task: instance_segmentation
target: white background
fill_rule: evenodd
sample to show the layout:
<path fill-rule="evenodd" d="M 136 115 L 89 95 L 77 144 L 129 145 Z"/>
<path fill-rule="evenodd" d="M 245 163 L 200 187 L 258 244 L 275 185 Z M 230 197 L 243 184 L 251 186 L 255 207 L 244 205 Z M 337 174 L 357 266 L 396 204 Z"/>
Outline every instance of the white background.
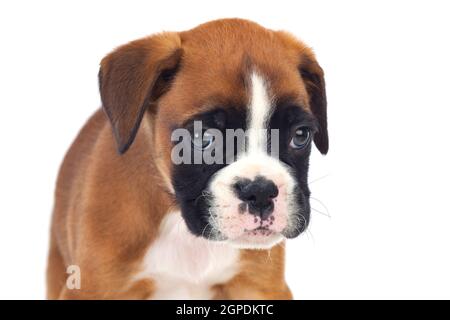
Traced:
<path fill-rule="evenodd" d="M 128 41 L 162 30 L 185 30 L 212 19 L 224 17 L 239 17 L 251 19 L 269 28 L 289 30 L 313 47 L 326 74 L 329 106 L 330 153 L 325 158 L 313 151 L 311 172 L 312 206 L 320 212 L 328 211 L 331 218 L 314 211 L 309 232 L 287 244 L 287 279 L 297 299 L 324 298 L 450 298 L 450 230 L 449 181 L 450 59 L 449 10 L 444 1 L 310 1 L 166 1 L 0 1 L 0 14 L 0 298 L 45 298 L 45 272 L 49 224 L 56 174 L 64 153 L 85 121 L 100 105 L 97 83 L 98 64 L 101 58 L 115 47 Z"/>

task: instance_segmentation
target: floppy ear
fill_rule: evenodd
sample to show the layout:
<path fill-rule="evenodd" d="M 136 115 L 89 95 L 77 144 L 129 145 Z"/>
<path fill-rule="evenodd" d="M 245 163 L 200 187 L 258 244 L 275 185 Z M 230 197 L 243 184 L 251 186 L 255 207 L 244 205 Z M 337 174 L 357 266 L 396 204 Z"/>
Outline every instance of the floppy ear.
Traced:
<path fill-rule="evenodd" d="M 327 105 L 324 75 L 322 68 L 320 67 L 312 53 L 304 53 L 303 60 L 299 68 L 301 76 L 304 82 L 308 93 L 311 110 L 318 122 L 319 126 L 319 130 L 314 137 L 314 142 L 319 151 L 325 155 L 328 151 L 329 145 L 327 125 Z"/>
<path fill-rule="evenodd" d="M 99 83 L 102 105 L 111 123 L 114 135 L 118 145 L 118 150 L 121 154 L 125 153 L 133 142 L 143 116 L 148 107 L 153 106 L 158 98 L 168 90 L 175 74 L 179 67 L 182 54 L 181 41 L 177 33 L 164 33 L 131 42 L 116 49 L 102 60 L 99 75 Z"/>

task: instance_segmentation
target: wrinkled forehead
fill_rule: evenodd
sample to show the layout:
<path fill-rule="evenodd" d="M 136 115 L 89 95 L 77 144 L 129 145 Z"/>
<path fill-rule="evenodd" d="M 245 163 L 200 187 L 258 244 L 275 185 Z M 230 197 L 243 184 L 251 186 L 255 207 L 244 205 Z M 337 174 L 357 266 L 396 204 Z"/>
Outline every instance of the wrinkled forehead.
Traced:
<path fill-rule="evenodd" d="M 304 84 L 295 66 L 290 69 L 286 66 L 278 63 L 264 65 L 253 63 L 244 58 L 240 61 L 227 61 L 227 63 L 205 63 L 202 70 L 195 70 L 193 65 L 187 64 L 184 71 L 180 71 L 179 76 L 175 81 L 170 92 L 161 103 L 169 105 L 160 109 L 169 111 L 168 115 L 172 123 L 182 123 L 198 114 L 204 113 L 217 108 L 231 108 L 246 113 L 270 107 L 272 112 L 279 106 L 288 104 L 297 106 L 309 112 L 308 98 Z M 176 106 L 175 110 L 169 106 Z"/>
<path fill-rule="evenodd" d="M 260 43 L 256 46 L 243 40 L 229 44 L 225 41 L 220 44 L 200 44 L 196 41 L 191 44 L 184 44 L 183 48 L 184 52 L 180 69 L 170 91 L 162 101 L 167 107 L 161 109 L 174 111 L 169 106 L 176 106 L 176 112 L 169 115 L 175 123 L 181 123 L 197 114 L 219 107 L 240 109 L 246 111 L 257 93 L 265 95 L 271 105 L 276 106 L 287 102 L 301 107 L 308 111 L 308 98 L 306 90 L 298 69 L 299 60 L 298 56 L 293 57 L 281 44 L 272 40 L 265 43 Z"/>

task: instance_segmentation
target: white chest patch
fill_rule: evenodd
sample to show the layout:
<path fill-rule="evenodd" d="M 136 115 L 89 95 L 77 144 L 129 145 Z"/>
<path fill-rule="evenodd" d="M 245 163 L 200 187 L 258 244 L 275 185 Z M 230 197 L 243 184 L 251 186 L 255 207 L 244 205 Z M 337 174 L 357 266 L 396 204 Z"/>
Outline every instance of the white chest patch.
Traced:
<path fill-rule="evenodd" d="M 156 290 L 150 299 L 210 299 L 214 296 L 210 289 L 213 285 L 227 282 L 237 273 L 239 266 L 239 250 L 226 244 L 213 242 L 193 235 L 189 232 L 180 212 L 172 212 L 167 214 L 161 224 L 159 236 L 150 246 L 143 260 L 142 270 L 136 275 L 136 280 L 150 278 L 155 282 Z"/>

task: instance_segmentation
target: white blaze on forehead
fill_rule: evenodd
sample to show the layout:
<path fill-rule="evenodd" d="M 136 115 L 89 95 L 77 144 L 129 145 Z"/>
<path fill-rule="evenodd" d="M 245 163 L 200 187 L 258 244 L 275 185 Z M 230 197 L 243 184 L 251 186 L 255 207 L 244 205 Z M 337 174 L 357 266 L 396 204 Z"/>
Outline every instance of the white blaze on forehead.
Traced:
<path fill-rule="evenodd" d="M 251 75 L 251 97 L 249 106 L 248 129 L 248 148 L 247 152 L 251 154 L 265 152 L 267 148 L 267 135 L 266 130 L 272 111 L 272 105 L 267 88 L 265 80 L 261 76 L 254 72 Z"/>

